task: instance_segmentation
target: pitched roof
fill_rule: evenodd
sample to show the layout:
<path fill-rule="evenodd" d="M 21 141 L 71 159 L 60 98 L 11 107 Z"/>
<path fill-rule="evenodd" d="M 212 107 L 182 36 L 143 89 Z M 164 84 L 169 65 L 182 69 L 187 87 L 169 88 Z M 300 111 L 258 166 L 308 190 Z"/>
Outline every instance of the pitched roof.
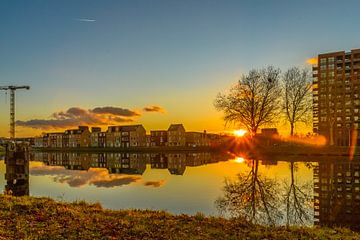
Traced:
<path fill-rule="evenodd" d="M 168 131 L 172 131 L 185 130 L 184 126 L 182 125 L 184 124 L 171 124 L 169 128 L 168 127 Z"/>
<path fill-rule="evenodd" d="M 143 127 L 142 125 L 128 125 L 126 126 L 120 126 L 120 131 L 135 131 L 138 129 L 136 128 Z"/>

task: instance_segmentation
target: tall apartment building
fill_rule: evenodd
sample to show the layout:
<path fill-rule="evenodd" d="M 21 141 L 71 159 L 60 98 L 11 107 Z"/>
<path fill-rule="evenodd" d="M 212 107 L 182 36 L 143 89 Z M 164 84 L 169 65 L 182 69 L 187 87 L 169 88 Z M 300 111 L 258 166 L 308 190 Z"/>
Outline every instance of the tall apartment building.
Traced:
<path fill-rule="evenodd" d="M 348 146 L 352 144 L 360 145 L 360 136 L 358 133 L 360 118 L 359 108 L 360 110 L 360 49 L 349 52 L 342 51 L 323 54 L 318 54 L 318 64 L 313 67 L 313 123 L 314 131 L 326 137 L 329 145 Z"/>

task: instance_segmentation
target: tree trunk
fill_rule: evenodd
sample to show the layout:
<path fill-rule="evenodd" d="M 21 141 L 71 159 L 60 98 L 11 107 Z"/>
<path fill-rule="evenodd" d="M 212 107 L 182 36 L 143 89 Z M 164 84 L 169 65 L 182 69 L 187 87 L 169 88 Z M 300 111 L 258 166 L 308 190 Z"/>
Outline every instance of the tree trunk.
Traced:
<path fill-rule="evenodd" d="M 291 129 L 290 135 L 293 136 L 294 134 L 294 123 L 290 123 Z"/>

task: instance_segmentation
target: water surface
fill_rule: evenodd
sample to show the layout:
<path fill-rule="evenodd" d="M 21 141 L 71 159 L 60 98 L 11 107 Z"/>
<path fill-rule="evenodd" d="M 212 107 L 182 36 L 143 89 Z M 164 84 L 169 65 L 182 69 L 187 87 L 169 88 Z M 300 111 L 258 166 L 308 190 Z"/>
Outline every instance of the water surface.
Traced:
<path fill-rule="evenodd" d="M 101 203 L 103 207 L 113 209 L 134 208 L 164 210 L 178 214 L 182 213 L 193 214 L 199 212 L 209 215 L 225 214 L 227 216 L 242 215 L 254 221 L 273 220 L 277 224 L 333 224 L 350 225 L 359 220 L 360 192 L 359 172 L 360 162 L 356 159 L 350 161 L 345 158 L 295 158 L 283 157 L 260 159 L 249 159 L 238 157 L 234 154 L 188 153 L 149 154 L 133 153 L 31 153 L 28 167 L 15 170 L 29 172 L 28 181 L 18 181 L 16 185 L 23 184 L 15 190 L 14 179 L 5 180 L 5 171 L 9 173 L 15 169 L 5 165 L 5 160 L 0 160 L 0 171 L 4 177 L 0 178 L 0 190 L 12 190 L 14 194 L 28 194 L 32 196 L 43 196 L 66 201 L 82 200 Z M 238 209 L 227 208 L 228 212 L 219 212 L 219 197 L 225 203 L 235 195 L 243 201 Z M 226 179 L 230 183 L 237 183 L 235 190 L 230 195 L 224 187 Z M 14 175 L 23 179 L 25 175 Z"/>

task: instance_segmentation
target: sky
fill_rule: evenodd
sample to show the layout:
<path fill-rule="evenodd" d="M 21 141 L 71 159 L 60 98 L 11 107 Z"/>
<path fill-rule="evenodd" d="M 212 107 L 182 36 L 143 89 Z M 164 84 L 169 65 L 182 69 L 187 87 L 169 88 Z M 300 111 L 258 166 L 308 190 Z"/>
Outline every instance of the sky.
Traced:
<path fill-rule="evenodd" d="M 39 134 L 53 126 L 73 125 L 79 122 L 84 122 L 102 126 L 105 131 L 105 122 L 118 125 L 141 123 L 148 129 L 167 129 L 170 123 L 183 123 L 187 130 L 217 132 L 226 130 L 221 113 L 214 110 L 213 101 L 217 94 L 226 90 L 250 69 L 273 65 L 284 70 L 292 66 L 307 67 L 306 60 L 320 53 L 360 48 L 358 28 L 360 1 L 313 1 L 200 1 L 139 1 L 135 0 L 109 1 L 66 1 L 26 1 L 2 0 L 0 4 L 0 85 L 31 85 L 30 91 L 18 90 L 16 97 L 16 117 L 22 127 L 17 127 L 17 136 L 29 136 Z M 9 95 L 0 92 L 0 136 L 9 136 Z"/>

